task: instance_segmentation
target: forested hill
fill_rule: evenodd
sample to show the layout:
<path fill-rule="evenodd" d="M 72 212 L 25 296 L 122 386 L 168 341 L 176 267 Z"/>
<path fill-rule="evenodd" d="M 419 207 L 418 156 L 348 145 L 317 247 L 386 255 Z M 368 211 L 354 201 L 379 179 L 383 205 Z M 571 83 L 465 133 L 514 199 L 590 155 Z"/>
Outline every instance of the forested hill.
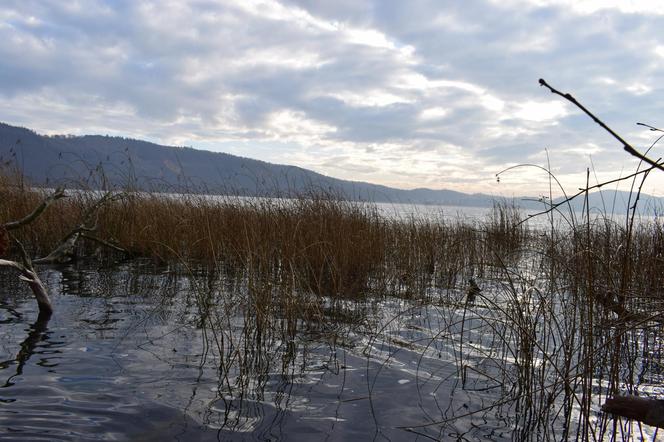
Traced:
<path fill-rule="evenodd" d="M 78 136 L 44 136 L 28 129 L 0 123 L 0 156 L 3 162 L 10 161 L 36 184 L 74 183 L 86 178 L 101 165 L 105 175 L 112 184 L 123 185 L 129 181 L 140 189 L 164 191 L 177 190 L 244 195 L 282 196 L 299 194 L 314 189 L 335 192 L 352 199 L 382 202 L 425 203 L 470 206 L 487 206 L 492 204 L 492 196 L 479 194 L 472 195 L 454 191 L 425 189 L 405 190 L 367 183 L 341 180 L 298 167 L 270 163 L 223 153 L 217 153 L 185 147 L 164 146 L 144 141 L 126 138 L 94 135 Z"/>
<path fill-rule="evenodd" d="M 300 167 L 275 164 L 228 154 L 212 152 L 185 147 L 164 146 L 144 141 L 126 138 L 94 135 L 78 136 L 45 136 L 28 129 L 0 123 L 0 160 L 11 167 L 16 167 L 36 185 L 53 185 L 63 183 L 70 187 L 86 184 L 99 185 L 100 171 L 110 184 L 120 186 L 130 184 L 142 190 L 183 192 L 182 191 L 251 196 L 291 196 L 305 193 L 313 189 L 331 192 L 350 199 L 380 202 L 432 204 L 490 207 L 495 197 L 483 194 L 469 194 L 448 190 L 419 189 L 405 190 L 363 182 L 347 181 L 326 176 Z M 624 211 L 628 198 L 624 192 L 605 192 L 601 198 L 599 194 L 591 194 L 591 206 L 604 207 L 619 213 Z M 541 209 L 543 204 L 518 198 L 517 202 L 525 208 Z M 650 199 L 650 205 L 661 206 L 661 199 Z M 583 204 L 580 198 L 574 206 Z M 89 183 L 91 175 L 95 182 Z"/>

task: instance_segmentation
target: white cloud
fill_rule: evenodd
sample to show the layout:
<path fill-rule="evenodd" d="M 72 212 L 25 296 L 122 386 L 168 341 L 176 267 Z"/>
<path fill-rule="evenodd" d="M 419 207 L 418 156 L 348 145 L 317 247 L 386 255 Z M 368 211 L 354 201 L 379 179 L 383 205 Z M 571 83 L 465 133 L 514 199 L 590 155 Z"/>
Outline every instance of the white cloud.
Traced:
<path fill-rule="evenodd" d="M 658 0 L 510 0 L 506 1 L 490 0 L 494 3 L 499 3 L 515 5 L 528 5 L 536 7 L 551 6 L 559 6 L 573 11 L 579 14 L 593 14 L 600 11 L 613 10 L 628 14 L 664 14 L 664 4 Z"/>
<path fill-rule="evenodd" d="M 639 82 L 635 82 L 627 86 L 626 87 L 625 89 L 630 92 L 638 96 L 648 94 L 652 91 L 652 87 L 649 86 L 645 84 Z"/>
<path fill-rule="evenodd" d="M 560 119 L 569 113 L 568 108 L 566 103 L 559 101 L 528 101 L 523 103 L 518 103 L 514 105 L 515 110 L 511 113 L 511 117 L 534 122 L 542 122 Z"/>
<path fill-rule="evenodd" d="M 274 113 L 269 116 L 266 126 L 266 134 L 273 139 L 285 141 L 293 141 L 307 143 L 318 142 L 327 134 L 336 132 L 336 128 L 332 126 L 310 119 L 303 112 L 296 112 L 288 110 L 282 110 Z"/>
<path fill-rule="evenodd" d="M 7 0 L 0 12 L 0 120 L 51 133 L 109 133 L 198 146 L 307 167 L 337 176 L 411 187 L 433 185 L 477 191 L 486 190 L 493 172 L 528 157 L 540 161 L 543 146 L 551 147 L 551 155 L 595 153 L 595 166 L 613 168 L 628 161 L 620 149 L 606 149 L 607 136 L 569 103 L 539 87 L 536 80 L 542 76 L 564 92 L 569 92 L 600 114 L 609 116 L 616 129 L 647 146 L 649 131 L 634 132 L 634 121 L 650 122 L 664 113 L 660 101 L 663 78 L 664 39 L 661 3 L 631 1 L 513 0 L 465 2 L 395 2 L 388 7 L 382 2 L 308 2 L 296 0 L 250 0 L 238 2 L 183 0 L 105 2 L 101 1 Z M 575 173 L 578 164 L 564 164 L 560 173 Z"/>
<path fill-rule="evenodd" d="M 230 62 L 230 66 L 245 68 L 280 67 L 295 69 L 299 69 L 318 68 L 324 65 L 327 61 L 322 58 L 320 54 L 311 50 L 304 50 L 296 48 L 274 47 L 262 48 L 251 49 L 247 51 L 239 58 Z"/>
<path fill-rule="evenodd" d="M 346 91 L 341 91 L 324 95 L 325 96 L 337 99 L 352 107 L 382 107 L 400 103 L 411 103 L 414 101 L 406 97 L 400 96 L 384 90 L 370 90 L 356 92 Z"/>
<path fill-rule="evenodd" d="M 432 108 L 427 108 L 421 111 L 419 115 L 421 119 L 428 120 L 434 120 L 443 118 L 450 113 L 447 109 L 440 107 L 430 107 Z"/>
<path fill-rule="evenodd" d="M 657 56 L 664 58 L 664 45 L 656 45 L 653 51 Z"/>

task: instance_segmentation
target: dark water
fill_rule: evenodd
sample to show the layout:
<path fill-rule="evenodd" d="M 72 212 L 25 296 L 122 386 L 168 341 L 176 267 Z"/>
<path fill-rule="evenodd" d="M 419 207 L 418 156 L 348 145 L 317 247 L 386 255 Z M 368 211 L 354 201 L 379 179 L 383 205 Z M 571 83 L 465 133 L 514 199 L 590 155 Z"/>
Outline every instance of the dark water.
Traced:
<path fill-rule="evenodd" d="M 543 417 L 518 411 L 519 398 L 525 398 L 518 386 L 514 358 L 517 354 L 513 327 L 503 318 L 504 310 L 473 306 L 467 310 L 459 302 L 462 291 L 431 292 L 425 304 L 394 298 L 320 302 L 317 319 L 290 318 L 283 311 L 262 309 L 270 303 L 270 289 L 226 276 L 196 274 L 137 262 L 109 268 L 70 267 L 44 270 L 41 276 L 51 291 L 56 313 L 48 320 L 39 320 L 33 297 L 11 271 L 0 271 L 0 440 L 114 440 L 179 441 L 236 440 L 240 441 L 315 440 L 338 441 L 361 440 L 512 440 L 516 431 L 545 431 L 546 440 L 566 439 L 560 429 L 566 422 L 558 402 L 547 404 L 539 413 L 551 413 Z M 553 384 L 547 391 L 529 393 L 531 398 L 548 401 L 563 392 Z M 543 382 L 558 375 L 542 356 L 533 352 L 533 364 L 547 368 Z M 499 286 L 492 289 L 485 284 L 485 292 L 496 293 L 496 303 L 501 302 Z M 642 372 L 645 381 L 655 373 L 651 370 Z M 266 295 L 261 302 L 252 302 L 252 296 Z M 532 433 L 529 440 L 539 440 L 538 433 Z M 524 427 L 536 421 L 540 427 Z"/>
<path fill-rule="evenodd" d="M 200 326 L 200 303 L 193 298 L 191 279 L 166 270 L 134 264 L 112 269 L 59 268 L 45 271 L 42 275 L 53 296 L 56 313 L 47 321 L 40 321 L 32 297 L 11 271 L 0 273 L 0 439 L 5 440 L 353 440 L 415 440 L 420 436 L 397 427 L 441 419 L 452 406 L 464 407 L 464 397 L 455 405 L 445 384 L 459 382 L 450 352 L 430 347 L 431 358 L 417 341 L 427 335 L 422 326 L 431 319 L 395 300 L 392 305 L 366 306 L 373 316 L 357 314 L 358 305 L 328 313 L 335 316 L 327 328 L 304 327 L 293 334 L 259 333 L 252 327 L 250 310 L 217 318 L 217 329 Z M 374 332 L 381 323 L 393 338 L 378 340 Z M 492 425 L 486 425 L 477 436 L 498 436 Z M 434 438 L 444 438 L 439 429 L 417 430 Z M 475 429 L 462 425 L 454 431 L 461 435 Z"/>

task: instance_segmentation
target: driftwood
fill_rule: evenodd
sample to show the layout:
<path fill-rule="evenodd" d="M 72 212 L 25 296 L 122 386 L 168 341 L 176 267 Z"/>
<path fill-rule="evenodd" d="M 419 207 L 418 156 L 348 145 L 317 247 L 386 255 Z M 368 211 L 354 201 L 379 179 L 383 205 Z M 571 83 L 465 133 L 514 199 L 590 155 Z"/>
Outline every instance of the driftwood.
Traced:
<path fill-rule="evenodd" d="M 40 316 L 48 318 L 54 310 L 46 288 L 35 271 L 33 264 L 62 264 L 72 261 L 75 257 L 75 248 L 79 238 L 86 238 L 117 251 L 128 254 L 128 251 L 108 241 L 88 235 L 97 229 L 98 211 L 104 205 L 116 199 L 124 197 L 124 194 L 115 194 L 108 192 L 103 195 L 84 212 L 82 222 L 68 233 L 60 242 L 53 251 L 44 257 L 32 260 L 29 257 L 20 241 L 12 237 L 9 231 L 20 228 L 34 221 L 56 200 L 65 197 L 64 189 L 58 188 L 44 199 L 31 213 L 19 220 L 0 224 L 0 257 L 8 251 L 10 237 L 16 243 L 21 253 L 21 262 L 5 259 L 0 259 L 0 267 L 9 267 L 18 271 L 20 279 L 28 284 L 34 295 L 39 307 Z"/>
<path fill-rule="evenodd" d="M 608 399 L 602 407 L 602 411 L 624 418 L 636 420 L 645 424 L 661 428 L 664 428 L 664 400 L 646 398 L 635 396 L 618 396 Z"/>
<path fill-rule="evenodd" d="M 20 274 L 19 278 L 28 284 L 32 291 L 38 304 L 40 315 L 50 317 L 53 311 L 53 307 L 46 288 L 34 269 L 32 263 L 20 242 L 16 241 L 22 255 L 22 262 L 0 259 L 0 266 L 15 268 Z"/>
<path fill-rule="evenodd" d="M 82 222 L 66 234 L 61 240 L 56 248 L 46 256 L 33 260 L 33 264 L 63 264 L 71 262 L 75 259 L 75 248 L 80 238 L 87 238 L 105 246 L 128 255 L 128 251 L 121 247 L 104 240 L 94 237 L 88 234 L 97 231 L 98 216 L 98 212 L 101 207 L 110 202 L 124 197 L 124 193 L 116 194 L 111 192 L 107 192 L 101 197 L 84 212 Z"/>
<path fill-rule="evenodd" d="M 48 318 L 53 313 L 53 307 L 47 289 L 37 274 L 29 257 L 20 241 L 14 239 L 21 253 L 21 262 L 4 259 L 0 259 L 0 266 L 13 268 L 19 272 L 19 279 L 27 283 L 34 295 L 39 307 L 40 316 Z M 55 201 L 66 196 L 63 188 L 57 188 L 53 193 L 49 195 L 29 214 L 20 220 L 8 222 L 0 225 L 0 252 L 3 254 L 7 252 L 9 247 L 9 240 L 10 236 L 9 231 L 19 228 L 32 222 L 36 219 Z"/>

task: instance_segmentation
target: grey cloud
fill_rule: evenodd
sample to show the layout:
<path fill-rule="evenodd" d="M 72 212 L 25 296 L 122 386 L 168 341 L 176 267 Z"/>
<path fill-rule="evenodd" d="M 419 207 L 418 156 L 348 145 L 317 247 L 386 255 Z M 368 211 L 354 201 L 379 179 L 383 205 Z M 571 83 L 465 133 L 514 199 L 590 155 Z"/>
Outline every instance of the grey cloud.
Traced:
<path fill-rule="evenodd" d="M 536 156 L 545 147 L 565 149 L 591 142 L 606 149 L 597 163 L 614 167 L 624 155 L 597 126 L 567 103 L 569 115 L 557 119 L 558 125 L 507 117 L 482 106 L 478 92 L 453 86 L 434 89 L 405 89 L 397 83 L 403 73 L 419 74 L 431 81 L 441 79 L 466 83 L 502 100 L 508 108 L 529 101 L 562 100 L 536 85 L 539 77 L 576 96 L 623 133 L 634 133 L 636 120 L 661 126 L 662 109 L 658 101 L 664 78 L 664 58 L 653 55 L 653 47 L 664 44 L 662 17 L 620 13 L 609 10 L 590 16 L 579 16 L 561 7 L 506 7 L 482 1 L 451 2 L 423 1 L 327 2 L 292 0 L 282 2 L 285 8 L 301 8 L 326 26 L 254 14 L 233 2 L 193 1 L 153 2 L 153 9 L 138 1 L 88 2 L 80 9 L 55 1 L 9 0 L 0 16 L 0 55 L 5 61 L 0 72 L 0 98 L 25 108 L 0 112 L 0 119 L 16 115 L 28 121 L 33 101 L 59 99 L 85 116 L 70 115 L 72 128 L 104 127 L 105 121 L 132 121 L 130 128 L 114 127 L 109 130 L 176 136 L 178 129 L 202 136 L 236 137 L 247 141 L 262 140 L 269 115 L 288 109 L 337 130 L 324 135 L 326 144 L 353 143 L 363 152 L 391 158 L 389 143 L 398 143 L 410 153 L 445 151 L 452 144 L 475 156 L 480 166 L 505 164 Z M 354 28 L 381 32 L 396 48 L 370 46 L 343 40 L 343 31 Z M 343 101 L 343 94 L 362 95 L 376 89 L 408 100 L 381 106 Z M 434 107 L 446 109 L 443 117 L 427 120 L 419 117 L 423 110 Z M 103 109 L 131 109 L 125 118 L 104 114 Z M 55 110 L 49 120 L 60 127 L 66 119 Z M 49 126 L 48 113 L 39 108 L 38 124 Z M 318 62 L 299 61 L 295 54 L 313 54 Z M 412 46 L 415 52 L 409 59 L 397 49 Z M 579 165 L 577 160 L 562 167 L 571 172 Z M 358 165 L 350 158 L 342 164 L 351 170 Z M 277 58 L 292 56 L 293 66 Z M 601 78 L 614 80 L 615 84 L 602 84 Z M 497 126 L 502 135 L 490 135 Z M 276 53 L 277 60 L 262 59 Z M 318 164 L 332 164 L 324 157 Z M 312 146 L 299 146 L 304 153 Z"/>

